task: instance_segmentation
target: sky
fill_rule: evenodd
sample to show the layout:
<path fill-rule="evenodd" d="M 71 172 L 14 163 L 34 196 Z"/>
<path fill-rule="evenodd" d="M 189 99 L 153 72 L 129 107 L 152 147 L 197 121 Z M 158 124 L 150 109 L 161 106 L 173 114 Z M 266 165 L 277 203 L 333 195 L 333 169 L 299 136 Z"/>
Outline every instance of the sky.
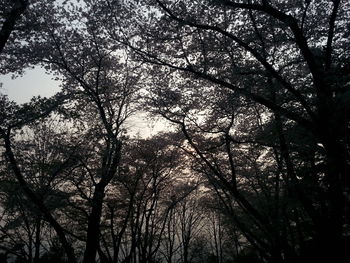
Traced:
<path fill-rule="evenodd" d="M 22 103 L 29 102 L 32 97 L 35 96 L 49 97 L 53 95 L 60 90 L 60 83 L 52 79 L 53 77 L 46 73 L 44 69 L 38 67 L 26 70 L 23 76 L 12 79 L 11 74 L 5 75 L 0 75 L 0 82 L 2 85 L 0 88 L 0 93 L 8 95 L 9 99 L 14 101 L 20 104 Z"/>
<path fill-rule="evenodd" d="M 0 75 L 0 84 L 1 82 L 0 93 L 5 94 L 12 100 L 19 104 L 29 102 L 33 96 L 49 97 L 54 95 L 56 92 L 60 91 L 60 81 L 53 80 L 53 76 L 46 73 L 44 69 L 38 67 L 26 70 L 23 76 L 12 79 L 11 74 L 7 75 Z M 164 129 L 169 125 L 166 122 L 159 119 L 151 120 L 148 118 L 146 113 L 138 113 L 137 116 L 131 116 L 126 125 L 129 135 L 144 138 L 151 136 Z"/>

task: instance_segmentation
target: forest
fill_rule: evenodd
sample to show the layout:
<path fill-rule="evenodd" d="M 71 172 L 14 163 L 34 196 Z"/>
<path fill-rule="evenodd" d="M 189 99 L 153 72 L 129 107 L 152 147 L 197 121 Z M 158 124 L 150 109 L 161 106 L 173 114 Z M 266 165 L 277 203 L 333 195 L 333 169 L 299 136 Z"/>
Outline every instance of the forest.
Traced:
<path fill-rule="evenodd" d="M 350 262 L 350 0 L 0 0 L 0 77 L 11 74 L 15 78 L 22 76 L 30 68 L 42 68 L 60 83 L 60 91 L 51 97 L 34 96 L 30 102 L 19 104 L 0 92 L 0 263 L 255 263 Z M 143 128 L 135 133 L 136 119 L 148 122 L 161 122 L 161 130 L 153 135 Z"/>

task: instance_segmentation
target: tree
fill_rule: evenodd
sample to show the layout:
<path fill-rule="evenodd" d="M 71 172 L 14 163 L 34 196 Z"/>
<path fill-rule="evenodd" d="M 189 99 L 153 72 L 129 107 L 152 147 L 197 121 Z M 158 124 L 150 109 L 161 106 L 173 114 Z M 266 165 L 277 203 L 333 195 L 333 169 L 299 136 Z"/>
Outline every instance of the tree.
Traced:
<path fill-rule="evenodd" d="M 74 251 L 67 239 L 63 229 L 54 217 L 43 201 L 35 192 L 26 180 L 25 175 L 21 169 L 19 161 L 16 157 L 13 150 L 14 133 L 21 129 L 23 126 L 48 116 L 64 99 L 61 93 L 49 99 L 34 99 L 29 103 L 19 106 L 14 103 L 9 101 L 6 96 L 1 96 L 0 106 L 2 110 L 0 118 L 0 136 L 3 141 L 3 153 L 9 166 L 23 191 L 31 201 L 55 230 L 67 254 L 69 262 L 75 262 Z"/>
<path fill-rule="evenodd" d="M 67 142 L 67 135 L 62 131 L 63 127 L 58 127 L 57 121 L 50 120 L 43 123 L 37 123 L 26 128 L 14 143 L 13 148 L 17 157 L 17 162 L 22 171 L 25 181 L 35 194 L 43 203 L 49 211 L 57 217 L 57 210 L 65 209 L 68 205 L 69 193 L 64 191 L 64 182 L 71 171 L 76 168 L 76 163 L 74 149 Z M 3 160 L 1 179 L 2 184 L 1 191 L 4 197 L 2 204 L 4 211 L 2 222 L 8 222 L 2 230 L 7 237 L 14 240 L 17 232 L 21 242 L 25 245 L 26 258 L 28 262 L 38 262 L 46 243 L 49 242 L 47 230 L 40 211 L 25 194 L 14 178 L 11 168 L 6 164 L 6 160 Z M 61 224 L 62 219 L 58 220 Z M 61 141 L 59 145 L 57 141 Z M 14 229 L 15 233 L 11 233 Z"/>
<path fill-rule="evenodd" d="M 82 135 L 87 140 L 91 140 L 96 144 L 87 144 L 86 155 L 78 161 L 88 160 L 87 165 L 82 162 L 86 172 L 90 172 L 94 193 L 90 201 L 91 210 L 88 217 L 88 224 L 84 262 L 94 262 L 99 244 L 99 231 L 102 209 L 106 187 L 116 174 L 119 165 L 121 149 L 122 125 L 126 119 L 134 110 L 132 104 L 136 90 L 137 75 L 131 71 L 129 65 L 120 63 L 121 50 L 117 47 L 111 47 L 91 17 L 93 7 L 86 13 L 78 13 L 74 10 L 64 9 L 60 11 L 52 6 L 54 14 L 48 23 L 42 25 L 40 38 L 32 40 L 29 36 L 25 45 L 31 48 L 43 47 L 44 42 L 47 46 L 46 52 L 36 54 L 29 62 L 46 63 L 47 68 L 63 74 L 65 91 L 70 97 L 70 104 L 66 103 L 68 109 L 75 103 L 85 110 L 84 114 L 80 114 L 82 122 L 91 127 L 83 126 L 77 127 L 85 129 Z M 23 182 L 23 188 L 25 184 L 22 173 L 16 165 L 16 158 L 12 151 L 11 140 L 11 126 L 6 126 L 2 131 L 2 136 L 5 141 L 7 151 L 6 154 L 13 164 L 12 167 Z M 74 262 L 75 256 L 71 246 L 67 243 L 63 228 L 52 218 L 51 223 L 56 225 L 56 230 L 61 233 L 60 240 L 69 259 Z M 65 19 L 77 23 L 76 29 L 60 22 Z M 28 186 L 27 194 L 31 196 L 32 201 L 38 198 Z M 36 204 L 42 206 L 42 210 L 48 210 L 38 199 Z M 16 113 L 11 116 L 15 121 L 20 116 Z M 16 125 L 21 129 L 23 123 Z M 62 41 L 69 36 L 68 41 Z M 80 45 L 83 40 L 86 45 Z"/>
<path fill-rule="evenodd" d="M 277 1 L 176 1 L 143 1 L 149 12 L 136 12 L 141 9 L 136 5 L 131 14 L 142 22 L 133 21 L 133 28 L 120 30 L 127 35 L 124 41 L 135 51 L 136 57 L 151 64 L 148 71 L 153 83 L 157 83 L 151 102 L 154 110 L 178 126 L 202 163 L 208 168 L 207 176 L 221 188 L 228 192 L 261 229 L 268 232 L 274 224 L 271 218 L 261 212 L 255 201 L 245 192 L 233 148 L 242 143 L 251 146 L 256 143 L 276 156 L 265 160 L 266 165 L 273 161 L 275 165 L 275 204 L 278 208 L 276 216 L 282 225 L 286 217 L 280 214 L 284 204 L 278 199 L 282 197 L 294 200 L 304 222 L 311 225 L 312 230 L 306 234 L 320 253 L 319 260 L 331 260 L 333 256 L 346 253 L 346 213 L 349 203 L 346 193 L 349 188 L 348 172 L 349 168 L 349 118 L 348 97 L 349 65 L 347 61 L 349 53 L 346 37 L 349 31 L 348 16 L 349 4 L 345 1 L 329 1 L 284 3 Z M 278 241 L 283 231 L 270 239 L 263 250 L 270 250 L 266 256 L 273 261 L 293 261 L 294 255 L 290 254 L 290 240 L 278 249 Z M 213 121 L 216 117 L 210 104 L 201 103 L 204 97 L 219 98 L 224 92 L 224 102 L 233 107 L 227 111 L 220 110 L 219 114 L 225 114 L 216 125 L 204 126 L 201 117 Z M 250 141 L 242 142 L 235 138 L 234 132 L 243 118 L 253 116 L 255 110 L 256 122 L 246 127 Z M 211 142 L 216 147 L 222 146 L 226 163 L 218 158 L 213 159 L 208 146 Z M 264 137 L 257 141 L 259 125 L 262 133 L 271 129 L 271 136 L 276 143 L 272 145 Z M 107 28 L 117 30 L 123 24 L 123 20 L 111 19 Z M 124 15 L 125 10 L 118 11 L 111 2 L 109 11 L 116 17 Z M 304 257 L 302 249 L 297 249 L 297 255 Z M 242 109 L 249 111 L 239 116 Z M 266 150 L 260 149 L 260 156 Z M 298 247 L 304 246 L 303 241 Z"/>
<path fill-rule="evenodd" d="M 184 196 L 170 196 L 168 187 L 172 182 L 167 173 L 176 166 L 192 182 L 194 175 L 202 175 L 201 195 L 217 200 L 220 221 L 212 221 L 215 251 L 211 260 L 224 262 L 223 244 L 218 241 L 218 236 L 224 236 L 223 225 L 236 245 L 234 259 L 238 261 L 293 262 L 314 259 L 323 262 L 342 256 L 349 258 L 346 247 L 349 242 L 349 135 L 349 16 L 350 4 L 346 0 L 296 1 L 292 2 L 259 0 L 230 1 L 222 0 L 192 1 L 149 0 L 139 1 L 89 0 L 82 3 L 66 2 L 59 7 L 52 2 L 31 4 L 19 24 L 37 20 L 31 32 L 18 30 L 19 36 L 6 37 L 6 46 L 1 53 L 1 72 L 21 71 L 27 65 L 42 65 L 62 79 L 63 92 L 50 99 L 37 99 L 26 105 L 18 106 L 1 96 L 0 132 L 7 164 L 27 197 L 54 230 L 70 262 L 74 262 L 83 253 L 83 262 L 94 262 L 98 259 L 103 262 L 152 262 L 166 259 L 169 263 L 179 255 L 185 262 L 190 261 L 191 252 L 204 250 L 211 238 L 203 234 L 192 240 L 193 220 L 201 209 Z M 77 139 L 69 140 L 80 153 L 73 156 L 78 167 L 67 174 L 61 172 L 66 184 L 61 190 L 70 196 L 68 209 L 60 220 L 40 195 L 25 166 L 30 159 L 23 159 L 19 132 L 29 125 L 38 123 L 53 112 L 65 117 L 64 122 Z M 166 141 L 159 138 L 131 143 L 125 135 L 124 122 L 137 109 L 133 106 L 138 98 L 152 114 L 161 116 L 174 125 L 174 139 Z M 174 148 L 183 150 L 181 158 L 169 159 L 168 153 L 178 153 Z M 67 159 L 60 157 L 50 161 L 50 167 Z M 73 218 L 79 218 L 79 226 L 71 230 Z M 31 225 L 27 224 L 28 239 L 32 236 Z M 175 232 L 182 229 L 183 234 L 176 238 Z M 74 248 L 70 240 L 77 241 Z"/>

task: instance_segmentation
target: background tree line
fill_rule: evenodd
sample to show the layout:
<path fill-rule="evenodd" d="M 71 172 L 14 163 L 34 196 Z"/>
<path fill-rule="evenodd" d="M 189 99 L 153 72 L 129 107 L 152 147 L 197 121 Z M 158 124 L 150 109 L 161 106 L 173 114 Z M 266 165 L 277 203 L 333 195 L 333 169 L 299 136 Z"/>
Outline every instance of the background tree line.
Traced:
<path fill-rule="evenodd" d="M 41 66 L 61 80 L 62 91 L 50 98 L 33 98 L 31 102 L 20 105 L 1 95 L 0 131 L 2 152 L 0 180 L 1 219 L 0 232 L 2 260 L 22 262 L 182 262 L 297 262 L 308 261 L 331 262 L 349 259 L 349 176 L 350 66 L 349 62 L 350 4 L 344 0 L 300 1 L 235 1 L 213 0 L 189 1 L 157 0 L 12 1 L 2 0 L 0 4 L 2 26 L 0 33 L 0 69 L 2 74 L 22 74 L 27 67 Z M 152 137 L 132 137 L 133 125 L 128 119 L 141 111 L 147 111 L 151 117 L 165 119 L 172 127 Z"/>

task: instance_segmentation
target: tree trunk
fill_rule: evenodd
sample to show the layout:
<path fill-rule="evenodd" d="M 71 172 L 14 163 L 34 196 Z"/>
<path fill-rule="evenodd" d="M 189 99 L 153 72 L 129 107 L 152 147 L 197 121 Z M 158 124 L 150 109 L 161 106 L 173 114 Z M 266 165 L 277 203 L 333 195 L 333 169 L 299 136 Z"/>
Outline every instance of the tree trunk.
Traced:
<path fill-rule="evenodd" d="M 99 245 L 100 223 L 101 219 L 102 207 L 104 197 L 104 193 L 105 187 L 100 183 L 95 186 L 94 194 L 92 200 L 92 209 L 90 215 L 88 219 L 88 226 L 86 242 L 86 246 L 84 254 L 83 263 L 96 263 L 96 258 L 97 250 Z"/>
<path fill-rule="evenodd" d="M 7 41 L 10 36 L 12 31 L 14 30 L 15 24 L 20 18 L 26 9 L 28 5 L 28 0 L 16 0 L 18 1 L 14 1 L 11 11 L 7 14 L 4 15 L 5 20 L 2 27 L 0 31 L 0 53 L 2 52 Z"/>
<path fill-rule="evenodd" d="M 34 259 L 34 263 L 38 263 L 39 262 L 40 254 L 40 241 L 41 223 L 41 219 L 39 216 L 36 220 L 36 225 L 35 242 L 35 250 Z"/>

